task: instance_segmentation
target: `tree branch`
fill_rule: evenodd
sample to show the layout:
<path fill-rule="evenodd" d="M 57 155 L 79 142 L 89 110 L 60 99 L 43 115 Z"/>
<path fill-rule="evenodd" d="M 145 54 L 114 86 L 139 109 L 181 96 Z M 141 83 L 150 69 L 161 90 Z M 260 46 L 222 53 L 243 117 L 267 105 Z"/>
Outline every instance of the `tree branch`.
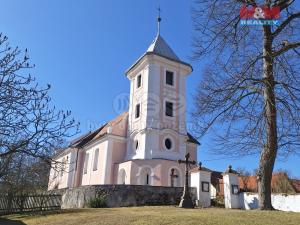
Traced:
<path fill-rule="evenodd" d="M 253 6 L 257 6 L 256 1 L 254 0 L 238 0 L 238 2 L 240 2 L 244 4 Z"/>
<path fill-rule="evenodd" d="M 300 42 L 288 43 L 289 42 L 285 43 L 284 44 L 284 48 L 283 46 L 280 50 L 273 52 L 272 57 L 274 58 L 292 49 L 294 49 L 298 47 L 300 47 Z"/>
<path fill-rule="evenodd" d="M 295 0 L 277 0 L 277 2 L 276 0 L 272 6 L 273 7 L 280 7 L 280 9 L 281 11 L 285 9 L 291 5 L 293 3 L 294 3 Z"/>
<path fill-rule="evenodd" d="M 293 20 L 297 18 L 300 18 L 300 12 L 296 13 L 295 13 L 289 16 L 286 20 L 282 22 L 280 26 L 272 33 L 273 39 L 278 35 L 279 35 L 282 30 Z"/>

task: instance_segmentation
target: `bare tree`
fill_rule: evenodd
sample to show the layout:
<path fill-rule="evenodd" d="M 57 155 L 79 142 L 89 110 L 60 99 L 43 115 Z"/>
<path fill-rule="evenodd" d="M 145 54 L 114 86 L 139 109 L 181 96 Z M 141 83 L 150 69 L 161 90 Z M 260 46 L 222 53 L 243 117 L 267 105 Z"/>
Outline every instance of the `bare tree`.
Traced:
<path fill-rule="evenodd" d="M 278 193 L 295 194 L 296 192 L 294 188 L 293 188 L 291 176 L 289 171 L 281 169 L 279 169 L 273 174 L 272 185 L 272 192 L 274 193 Z"/>
<path fill-rule="evenodd" d="M 23 54 L 18 47 L 14 48 L 10 47 L 7 37 L 0 34 L 0 179 L 7 174 L 12 165 L 19 160 L 22 155 L 22 160 L 36 162 L 37 158 L 45 161 L 49 163 L 56 147 L 64 142 L 65 138 L 69 137 L 77 133 L 78 125 L 71 116 L 70 111 L 65 112 L 61 110 L 56 110 L 52 103 L 48 93 L 50 85 L 44 88 L 40 86 L 29 72 L 34 66 L 30 64 L 27 50 Z"/>
<path fill-rule="evenodd" d="M 299 5 L 293 0 L 195 0 L 193 15 L 196 34 L 195 39 L 195 58 L 199 60 L 205 57 L 212 60 L 206 68 L 196 96 L 196 109 L 194 115 L 198 122 L 199 137 L 208 131 L 214 131 L 218 147 L 219 153 L 239 156 L 243 155 L 260 154 L 257 177 L 260 209 L 272 209 L 271 200 L 271 181 L 274 164 L 278 154 L 287 156 L 297 151 L 300 143 L 300 87 L 299 83 L 300 29 L 300 14 Z M 249 26 L 241 26 L 239 13 L 242 5 L 255 7 L 261 5 L 268 7 L 280 7 L 281 19 L 279 25 Z"/>
<path fill-rule="evenodd" d="M 251 173 L 244 168 L 237 168 L 237 171 L 239 175 L 239 177 L 243 185 L 243 191 L 248 192 L 249 190 L 249 184 Z"/>
<path fill-rule="evenodd" d="M 50 169 L 50 164 L 41 159 L 29 157 L 24 154 L 16 154 L 3 175 L 0 180 L 0 193 L 19 194 L 24 194 L 37 192 L 42 191 L 46 191 L 48 184 L 48 177 Z"/>

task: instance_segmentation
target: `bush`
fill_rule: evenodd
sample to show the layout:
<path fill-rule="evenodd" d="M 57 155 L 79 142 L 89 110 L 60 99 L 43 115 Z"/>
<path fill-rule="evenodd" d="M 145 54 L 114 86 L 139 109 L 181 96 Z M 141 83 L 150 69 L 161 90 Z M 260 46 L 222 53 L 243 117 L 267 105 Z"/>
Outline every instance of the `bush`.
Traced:
<path fill-rule="evenodd" d="M 91 199 L 89 203 L 89 207 L 94 208 L 103 208 L 107 207 L 106 198 L 102 197 L 97 197 L 92 199 Z"/>
<path fill-rule="evenodd" d="M 224 196 L 218 196 L 214 199 L 211 199 L 211 205 L 215 207 L 224 208 L 225 208 Z"/>

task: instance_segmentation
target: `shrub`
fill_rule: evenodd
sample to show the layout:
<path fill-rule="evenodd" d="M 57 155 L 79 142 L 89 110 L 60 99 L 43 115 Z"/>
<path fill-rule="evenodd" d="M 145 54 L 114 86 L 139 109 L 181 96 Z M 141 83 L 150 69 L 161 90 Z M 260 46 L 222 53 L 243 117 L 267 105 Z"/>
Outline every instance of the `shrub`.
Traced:
<path fill-rule="evenodd" d="M 225 196 L 217 196 L 216 198 L 211 200 L 211 205 L 215 207 L 224 208 L 225 208 L 224 197 Z"/>
<path fill-rule="evenodd" d="M 103 208 L 107 207 L 106 198 L 102 197 L 95 197 L 97 198 L 92 198 L 89 202 L 89 207 L 94 208 Z"/>

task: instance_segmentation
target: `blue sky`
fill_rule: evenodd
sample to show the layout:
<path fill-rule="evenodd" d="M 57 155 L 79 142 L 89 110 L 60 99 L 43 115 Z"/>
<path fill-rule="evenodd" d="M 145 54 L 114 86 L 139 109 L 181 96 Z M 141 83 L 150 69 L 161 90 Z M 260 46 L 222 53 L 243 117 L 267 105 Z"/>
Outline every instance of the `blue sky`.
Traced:
<path fill-rule="evenodd" d="M 191 63 L 195 69 L 188 79 L 187 86 L 187 102 L 188 106 L 187 119 L 190 120 L 190 114 L 193 108 L 193 95 L 200 80 L 205 62 L 194 62 L 189 59 L 192 54 L 192 44 L 193 30 L 191 18 L 191 11 L 192 1 L 179 0 L 175 1 L 160 0 L 132 0 L 128 1 L 120 0 L 72 0 L 51 0 L 46 1 L 34 0 L 21 1 L 17 0 L 2 0 L 0 12 L 0 31 L 9 37 L 10 43 L 23 49 L 28 48 L 32 62 L 37 65 L 31 72 L 42 85 L 49 83 L 53 86 L 50 94 L 55 105 L 59 108 L 71 110 L 75 118 L 81 122 L 81 131 L 85 132 L 106 122 L 117 115 L 113 106 L 114 99 L 120 94 L 129 92 L 129 82 L 123 73 L 147 48 L 155 37 L 157 12 L 156 8 L 160 5 L 162 10 L 161 34 L 181 59 Z M 203 165 L 216 170 L 224 171 L 228 165 L 232 164 L 234 168 L 243 167 L 251 171 L 257 167 L 259 157 L 250 157 L 233 160 L 220 155 L 211 155 L 210 150 L 214 143 L 212 143 L 209 135 L 200 140 L 202 144 L 198 152 L 198 159 L 203 161 Z M 300 158 L 292 155 L 288 160 L 276 162 L 276 168 L 283 168 L 289 170 L 293 176 L 300 176 L 299 164 Z"/>

